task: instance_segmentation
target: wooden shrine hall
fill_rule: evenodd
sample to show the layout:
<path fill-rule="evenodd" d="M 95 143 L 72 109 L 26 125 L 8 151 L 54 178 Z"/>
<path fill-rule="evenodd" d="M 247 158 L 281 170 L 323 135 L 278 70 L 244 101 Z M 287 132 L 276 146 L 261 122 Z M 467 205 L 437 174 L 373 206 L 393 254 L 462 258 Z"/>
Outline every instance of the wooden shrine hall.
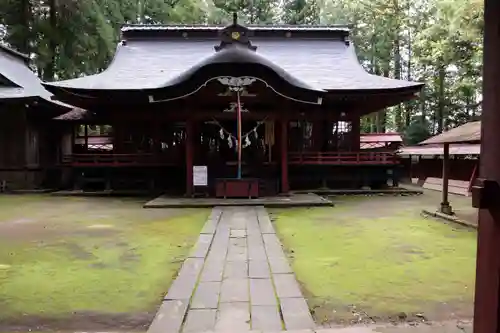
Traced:
<path fill-rule="evenodd" d="M 105 187 L 139 186 L 192 195 L 198 192 L 221 197 L 253 197 L 286 193 L 294 189 L 309 189 L 325 185 L 332 188 L 382 187 L 387 185 L 388 177 L 397 178 L 398 159 L 392 150 L 363 151 L 360 147 L 360 117 L 414 98 L 423 84 L 372 75 L 366 72 L 358 61 L 347 28 L 335 26 L 241 26 L 235 15 L 233 24 L 226 27 L 199 25 L 180 26 L 162 25 L 127 25 L 122 28 L 122 40 L 118 45 L 114 59 L 106 70 L 99 74 L 45 84 L 46 88 L 60 101 L 80 108 L 58 118 L 66 121 L 71 129 L 65 136 L 63 166 L 73 172 L 75 183 L 90 184 L 84 180 L 107 178 Z"/>

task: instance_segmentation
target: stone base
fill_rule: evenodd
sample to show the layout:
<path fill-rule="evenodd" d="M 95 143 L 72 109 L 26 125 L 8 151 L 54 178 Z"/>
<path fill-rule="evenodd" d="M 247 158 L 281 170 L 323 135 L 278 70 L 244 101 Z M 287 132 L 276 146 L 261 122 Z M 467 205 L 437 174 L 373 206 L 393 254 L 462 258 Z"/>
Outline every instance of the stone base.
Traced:
<path fill-rule="evenodd" d="M 439 211 L 444 214 L 449 215 L 454 215 L 453 209 L 449 203 L 442 203 L 441 202 Z"/>

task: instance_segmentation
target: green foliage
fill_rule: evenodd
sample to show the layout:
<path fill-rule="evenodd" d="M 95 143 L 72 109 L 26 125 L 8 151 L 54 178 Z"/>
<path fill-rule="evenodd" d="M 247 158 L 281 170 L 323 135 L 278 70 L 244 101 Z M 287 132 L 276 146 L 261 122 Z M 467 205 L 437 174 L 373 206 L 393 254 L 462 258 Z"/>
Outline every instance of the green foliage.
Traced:
<path fill-rule="evenodd" d="M 404 135 L 404 140 L 405 144 L 410 145 L 414 145 L 419 143 L 425 140 L 431 136 L 430 129 L 429 131 L 430 125 L 426 118 L 420 116 L 415 118 L 405 130 Z"/>
<path fill-rule="evenodd" d="M 320 17 L 320 9 L 319 4 L 317 0 L 287 0 L 284 2 L 282 20 L 287 24 L 318 24 Z"/>

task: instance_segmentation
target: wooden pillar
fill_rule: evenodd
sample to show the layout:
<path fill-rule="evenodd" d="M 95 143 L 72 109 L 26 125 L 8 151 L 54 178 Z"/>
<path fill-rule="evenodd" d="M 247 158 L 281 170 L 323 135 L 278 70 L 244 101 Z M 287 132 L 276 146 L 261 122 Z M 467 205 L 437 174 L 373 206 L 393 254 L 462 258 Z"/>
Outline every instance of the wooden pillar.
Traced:
<path fill-rule="evenodd" d="M 356 114 L 358 113 L 354 113 L 351 119 L 351 151 L 358 152 L 360 149 L 360 117 Z"/>
<path fill-rule="evenodd" d="M 313 145 L 313 151 L 322 151 L 324 146 L 324 135 L 325 129 L 324 122 L 325 121 L 316 119 L 313 123 L 312 133 Z"/>
<path fill-rule="evenodd" d="M 288 170 L 288 135 L 289 123 L 288 118 L 284 117 L 281 121 L 280 137 L 281 153 L 281 192 L 285 194 L 289 193 Z"/>
<path fill-rule="evenodd" d="M 450 143 L 444 143 L 443 148 L 442 176 L 442 200 L 440 206 L 440 212 L 444 214 L 451 215 L 453 214 L 451 206 L 448 199 L 449 187 L 449 149 Z"/>
<path fill-rule="evenodd" d="M 185 145 L 186 153 L 186 196 L 192 196 L 193 192 L 193 152 L 194 154 L 193 144 L 194 128 L 192 119 L 186 119 L 186 141 Z"/>
<path fill-rule="evenodd" d="M 485 18 L 483 62 L 483 96 L 482 127 L 480 166 L 480 181 L 477 188 L 473 188 L 473 196 L 474 206 L 479 208 L 478 237 L 478 245 L 476 265 L 476 283 L 474 309 L 474 333 L 481 333 L 500 332 L 500 255 L 500 208 L 498 204 L 500 196 L 500 144 L 500 130 L 500 79 L 500 63 L 497 59 L 500 59 L 500 2 L 496 0 L 485 0 L 485 7 L 484 12 Z"/>
<path fill-rule="evenodd" d="M 84 151 L 87 152 L 88 150 L 88 138 L 89 140 L 88 131 L 88 125 L 86 124 L 84 124 L 85 128 L 84 126 L 84 137 L 85 135 L 84 142 Z"/>

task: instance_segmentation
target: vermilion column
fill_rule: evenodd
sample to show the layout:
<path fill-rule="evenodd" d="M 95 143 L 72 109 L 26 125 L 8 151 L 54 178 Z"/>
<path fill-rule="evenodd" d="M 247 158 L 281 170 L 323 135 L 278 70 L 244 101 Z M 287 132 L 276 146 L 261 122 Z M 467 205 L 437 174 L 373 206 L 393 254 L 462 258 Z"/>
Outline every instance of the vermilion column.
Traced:
<path fill-rule="evenodd" d="M 289 122 L 287 118 L 281 119 L 281 127 L 280 131 L 281 135 L 280 141 L 281 149 L 281 189 L 282 193 L 286 194 L 289 192 L 288 169 L 288 132 Z"/>
<path fill-rule="evenodd" d="M 481 144 L 480 169 L 479 174 L 481 179 L 484 179 L 484 189 L 477 193 L 473 193 L 475 202 L 480 199 L 482 207 L 479 211 L 478 242 L 474 312 L 474 333 L 500 333 L 500 212 L 500 144 L 500 101 L 500 19 L 500 2 L 496 0 L 485 0 L 485 6 L 484 13 L 485 17 L 484 24 L 483 93 L 482 131 Z"/>
<path fill-rule="evenodd" d="M 194 154 L 193 144 L 194 128 L 192 119 L 188 119 L 186 122 L 186 147 L 185 145 L 186 151 L 186 196 L 191 196 L 193 193 L 193 152 Z"/>

